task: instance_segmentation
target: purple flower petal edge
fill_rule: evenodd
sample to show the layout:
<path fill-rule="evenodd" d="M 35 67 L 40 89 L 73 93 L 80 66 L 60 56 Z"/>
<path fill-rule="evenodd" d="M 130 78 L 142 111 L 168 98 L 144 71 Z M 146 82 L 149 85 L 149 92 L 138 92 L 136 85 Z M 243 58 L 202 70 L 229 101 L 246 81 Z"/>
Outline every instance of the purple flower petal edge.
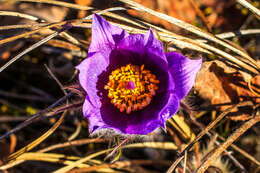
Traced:
<path fill-rule="evenodd" d="M 89 53 L 95 52 L 99 52 L 103 50 L 111 49 L 112 50 L 118 42 L 119 42 L 129 34 L 124 30 L 116 26 L 112 25 L 98 15 L 94 14 L 93 16 L 92 25 L 92 32 L 91 41 L 92 39 L 89 49 Z"/>
<path fill-rule="evenodd" d="M 180 101 L 183 97 L 187 95 L 187 94 L 193 86 L 194 85 L 196 76 L 201 67 L 202 63 L 202 59 L 195 60 L 191 60 L 187 58 L 181 54 L 177 52 L 169 52 L 165 54 L 168 62 L 169 68 L 169 70 L 173 78 L 175 85 L 175 87 L 173 93 L 177 93 L 176 94 Z"/>

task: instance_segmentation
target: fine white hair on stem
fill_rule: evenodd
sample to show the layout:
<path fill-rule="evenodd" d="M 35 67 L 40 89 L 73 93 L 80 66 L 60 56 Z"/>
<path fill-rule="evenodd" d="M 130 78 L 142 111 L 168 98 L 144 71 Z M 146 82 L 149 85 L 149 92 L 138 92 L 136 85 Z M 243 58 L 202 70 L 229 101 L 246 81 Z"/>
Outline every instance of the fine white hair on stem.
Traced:
<path fill-rule="evenodd" d="M 128 142 L 145 141 L 152 141 L 159 136 L 161 136 L 159 135 L 166 132 L 160 128 L 158 128 L 151 133 L 150 133 L 146 135 L 134 135 L 136 134 L 131 135 L 127 134 L 123 134 L 111 129 L 105 128 L 106 129 L 101 129 L 97 130 L 91 134 L 90 133 L 90 137 L 101 137 L 105 139 L 111 139 L 113 137 L 118 137 L 119 139 L 123 139 L 127 138 L 129 139 Z"/>

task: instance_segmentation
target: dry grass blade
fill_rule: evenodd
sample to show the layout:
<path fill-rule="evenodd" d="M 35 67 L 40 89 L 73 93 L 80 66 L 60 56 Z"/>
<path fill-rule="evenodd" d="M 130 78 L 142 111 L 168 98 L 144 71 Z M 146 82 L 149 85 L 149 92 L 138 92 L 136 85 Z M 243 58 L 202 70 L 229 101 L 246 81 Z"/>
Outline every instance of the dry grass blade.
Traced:
<path fill-rule="evenodd" d="M 81 5 L 74 4 L 60 1 L 52 0 L 12 0 L 12 2 L 30 2 L 43 3 L 50 4 L 54 5 L 61 6 L 74 9 L 83 10 L 90 10 L 94 8 L 90 7 L 89 7 Z M 2 0 L 5 1 L 10 1 L 8 0 Z"/>
<path fill-rule="evenodd" d="M 180 157 L 176 160 L 174 162 L 171 166 L 167 171 L 167 173 L 172 173 L 177 166 L 182 160 L 183 158 L 184 160 L 184 155 Z"/>
<path fill-rule="evenodd" d="M 249 3 L 245 0 L 236 0 L 239 4 L 240 2 L 240 4 L 248 9 L 257 16 L 258 19 L 260 19 L 260 10 L 255 7 Z"/>
<path fill-rule="evenodd" d="M 35 21 L 43 22 L 45 21 L 37 17 L 30 15 L 22 13 L 17 12 L 5 11 L 0 11 L 0 16 L 13 16 L 27 19 Z"/>
<path fill-rule="evenodd" d="M 10 42 L 18 39 L 27 37 L 31 35 L 41 31 L 45 29 L 49 29 L 49 28 L 61 26 L 67 23 L 65 22 L 67 21 L 62 21 L 64 22 L 60 22 L 46 26 L 35 30 L 20 34 L 15 36 L 0 40 L 0 45 L 2 45 L 8 42 Z"/>
<path fill-rule="evenodd" d="M 74 163 L 75 162 L 71 160 L 77 160 L 81 157 L 69 156 L 61 154 L 51 153 L 24 153 L 24 154 L 18 157 L 17 160 L 27 160 L 38 161 L 42 161 L 56 163 L 58 162 L 65 165 L 70 165 Z M 89 161 L 94 163 L 89 164 L 80 164 L 76 166 L 79 168 L 87 168 L 94 167 L 91 165 L 99 163 L 95 160 L 89 160 Z M 108 167 L 101 167 L 96 170 L 96 171 L 101 172 L 109 172 L 107 173 L 118 172 Z"/>
<path fill-rule="evenodd" d="M 199 40 L 193 40 L 188 38 L 182 37 L 183 44 L 184 43 L 189 43 L 198 47 L 200 47 L 202 52 L 206 52 L 204 50 L 208 51 L 206 53 L 212 54 L 213 52 L 216 53 L 216 54 L 226 58 L 227 59 L 235 63 L 241 67 L 250 71 L 253 73 L 258 74 L 258 71 L 253 67 L 245 62 L 238 59 L 230 54 L 223 51 L 219 49 L 202 42 Z M 176 41 L 177 40 L 173 41 L 171 41 L 175 43 Z M 169 41 L 172 40 L 174 39 L 169 39 Z M 198 50 L 200 50 L 199 48 Z M 212 52 L 209 52 L 210 51 Z"/>
<path fill-rule="evenodd" d="M 169 123 L 170 124 L 174 127 L 174 129 L 180 133 L 180 136 L 186 140 L 187 140 L 191 141 L 195 139 L 196 135 L 193 132 L 189 125 L 186 123 L 184 118 L 178 114 L 175 114 L 174 116 L 167 120 Z"/>
<path fill-rule="evenodd" d="M 45 153 L 45 155 L 43 155 L 40 153 L 25 153 L 20 156 L 14 161 L 5 165 L 2 166 L 1 165 L 0 170 L 6 170 L 24 162 L 25 161 L 33 160 L 34 161 L 41 161 L 57 163 L 58 162 L 62 163 L 66 165 L 72 164 L 74 162 L 67 159 L 72 159 L 74 160 L 78 158 L 76 157 L 72 157 L 63 155 L 63 157 L 61 154 Z M 89 165 L 85 164 L 81 164 L 77 166 L 81 168 L 85 167 L 89 167 Z"/>
<path fill-rule="evenodd" d="M 41 153 L 27 152 L 29 153 L 24 153 L 24 154 L 19 156 L 18 158 L 17 156 L 17 160 L 37 160 L 46 158 L 51 159 L 56 159 L 57 162 L 59 159 L 76 160 L 80 159 L 80 157 L 72 156 L 68 156 L 63 154 L 51 153 Z"/>
<path fill-rule="evenodd" d="M 216 53 L 221 56 L 224 57 L 229 60 L 235 63 L 241 67 L 250 71 L 253 73 L 257 74 L 259 73 L 258 68 L 255 68 L 250 65 L 242 60 L 243 59 L 239 59 L 235 57 L 230 54 L 226 53 L 226 52 L 214 47 L 204 43 L 198 43 L 198 45 L 199 45 L 203 48 L 205 48 L 211 51 Z"/>
<path fill-rule="evenodd" d="M 37 153 L 42 153 L 57 149 L 66 147 L 71 146 L 78 146 L 90 143 L 93 143 L 104 142 L 104 140 L 99 138 L 95 138 L 97 139 L 82 139 L 68 142 L 60 144 L 53 145 L 38 151 Z M 0 167 L 0 170 L 6 170 L 22 163 L 27 160 L 15 160 L 13 161 L 8 163 Z M 25 154 L 27 154 L 26 152 Z"/>
<path fill-rule="evenodd" d="M 12 154 L 6 159 L 9 161 L 10 161 L 16 158 L 22 154 L 28 151 L 29 151 L 35 147 L 43 141 L 53 133 L 60 125 L 63 121 L 64 118 L 66 114 L 66 110 L 59 119 L 48 131 L 38 138 L 23 148 Z"/>
<path fill-rule="evenodd" d="M 209 156 L 200 166 L 197 170 L 196 172 L 199 173 L 203 173 L 207 170 L 211 163 L 215 161 L 217 157 L 219 157 L 221 153 L 231 145 L 236 140 L 250 128 L 254 125 L 260 121 L 260 114 L 258 111 L 256 117 L 253 118 L 244 124 L 233 133 L 231 135 L 227 140 L 217 147 L 215 151 L 211 154 Z"/>
<path fill-rule="evenodd" d="M 82 124 L 80 122 L 79 124 L 78 122 L 77 127 L 75 131 L 68 139 L 70 141 L 75 140 L 73 139 L 77 138 L 80 133 L 82 128 Z"/>
<path fill-rule="evenodd" d="M 101 164 L 96 166 L 92 166 L 87 168 L 84 168 L 74 169 L 68 172 L 69 173 L 83 173 L 87 172 L 100 171 L 100 169 L 109 168 L 115 168 L 117 170 L 116 172 L 118 173 L 118 168 L 119 169 L 121 169 L 125 167 L 131 167 L 131 165 L 157 165 L 159 164 L 168 165 L 169 161 L 157 160 L 131 160 L 127 161 L 118 161 L 114 163 L 110 164 Z M 125 172 L 124 170 L 123 172 Z"/>
<path fill-rule="evenodd" d="M 187 173 L 186 172 L 187 167 L 186 169 L 187 166 L 187 151 L 185 151 L 184 160 L 184 164 L 183 171 L 184 169 L 183 173 Z"/>
<path fill-rule="evenodd" d="M 55 37 L 60 33 L 58 32 L 56 32 L 52 34 L 43 39 L 36 43 L 32 45 L 28 48 L 23 51 L 17 55 L 5 64 L 0 68 L 0 72 L 1 72 L 6 69 L 6 68 L 17 60 L 24 55 L 36 48 L 47 42 L 51 39 Z"/>
<path fill-rule="evenodd" d="M 159 18 L 167 21 L 181 28 L 189 31 L 193 33 L 206 39 L 210 40 L 223 46 L 229 49 L 246 59 L 255 66 L 255 68 L 259 70 L 260 67 L 259 66 L 254 59 L 244 52 L 219 39 L 213 35 L 204 31 L 197 27 L 175 18 L 167 15 L 150 9 L 145 7 L 138 3 L 130 0 L 119 0 L 121 1 L 132 6 L 136 7 L 137 10 L 143 11 L 158 17 Z"/>
<path fill-rule="evenodd" d="M 1 40 L 0 39 L 0 44 L 4 44 L 8 42 L 13 41 L 20 38 L 26 37 L 35 33 L 35 32 L 39 32 L 43 29 L 48 29 L 50 28 L 49 23 L 40 23 L 42 24 L 37 24 L 29 25 L 31 24 L 25 25 L 16 25 L 4 26 L 0 26 L 0 30 L 18 29 L 26 28 L 26 29 L 30 28 L 34 29 L 34 28 L 38 27 L 36 30 L 28 32 L 15 36 L 11 37 Z M 79 42 L 74 38 L 67 33 L 66 32 L 62 32 L 60 35 L 65 38 L 69 41 L 73 43 L 74 44 L 79 45 Z M 58 24 L 58 26 L 61 26 L 63 24 Z M 38 28 L 40 27 L 42 27 L 42 28 Z M 64 23 L 63 21 L 62 23 Z"/>
<path fill-rule="evenodd" d="M 229 38 L 237 36 L 250 35 L 256 34 L 260 34 L 260 29 L 248 29 L 244 30 L 240 30 L 233 32 L 221 33 L 223 34 L 217 34 L 216 36 L 223 39 Z"/>
<path fill-rule="evenodd" d="M 176 46 L 182 49 L 187 48 L 200 52 L 206 53 L 208 54 L 212 54 L 212 53 L 198 45 L 200 43 L 194 44 L 196 43 L 191 43 L 192 41 L 192 39 L 173 33 L 167 30 L 151 24 L 143 21 L 132 18 L 130 19 L 126 16 L 123 17 L 117 14 L 112 13 L 108 12 L 105 12 L 104 15 L 111 17 L 118 20 L 121 20 L 128 23 L 140 28 L 144 28 L 145 29 L 140 29 L 122 24 L 121 23 L 121 22 L 118 23 L 114 22 L 110 22 L 130 32 L 131 33 L 146 33 L 149 28 L 155 29 L 156 30 L 160 32 L 156 32 L 160 37 L 161 40 L 172 43 Z M 119 9 L 116 10 L 128 10 L 122 7 Z M 186 40 L 190 40 L 190 42 L 184 41 Z"/>
<path fill-rule="evenodd" d="M 146 147 L 162 149 L 172 150 L 176 150 L 177 148 L 178 147 L 174 144 L 169 142 L 146 142 L 144 143 L 138 143 L 126 145 L 121 147 L 122 149 L 125 148 L 139 148 Z M 55 173 L 63 173 L 67 172 L 77 166 L 77 165 L 85 162 L 100 155 L 104 154 L 113 150 L 113 148 L 105 150 L 103 150 L 96 153 L 90 155 L 77 161 L 70 165 L 62 168 L 54 172 Z"/>
<path fill-rule="evenodd" d="M 26 29 L 30 28 L 31 29 L 35 28 L 39 27 L 37 28 L 42 27 L 47 25 L 49 24 L 44 23 L 44 24 L 42 23 L 40 24 L 29 24 L 21 25 L 23 24 L 19 25 L 14 25 L 0 26 L 0 30 L 4 30 L 17 29 Z"/>
<path fill-rule="evenodd" d="M 144 22 L 136 20 L 137 19 L 131 18 L 128 16 L 124 16 L 116 14 L 116 13 L 107 12 L 103 14 L 106 16 L 108 16 L 115 19 L 123 21 L 136 26 L 140 28 L 142 28 L 146 30 L 149 29 L 147 24 L 144 24 Z M 126 8 L 120 7 L 120 9 L 118 9 L 118 10 L 122 9 L 120 10 L 127 10 Z"/>
<path fill-rule="evenodd" d="M 24 154 L 18 157 L 17 160 L 20 161 L 20 160 L 25 161 L 30 161 L 28 160 L 35 161 L 42 161 L 56 163 L 58 162 L 65 165 L 69 165 L 75 162 L 71 160 L 77 160 L 81 157 L 69 156 L 63 154 L 49 153 L 24 153 Z M 102 168 L 98 170 L 101 172 L 114 172 L 113 169 L 107 168 Z M 81 168 L 87 168 L 91 166 L 91 165 L 82 163 L 76 167 Z M 92 161 L 94 164 L 96 161 L 89 160 Z"/>

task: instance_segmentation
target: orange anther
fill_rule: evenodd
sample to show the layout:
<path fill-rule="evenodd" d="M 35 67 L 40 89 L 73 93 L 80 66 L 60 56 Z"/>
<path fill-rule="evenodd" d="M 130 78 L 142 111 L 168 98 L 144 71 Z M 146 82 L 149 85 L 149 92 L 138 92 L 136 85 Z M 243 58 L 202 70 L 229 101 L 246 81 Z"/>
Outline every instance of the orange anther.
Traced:
<path fill-rule="evenodd" d="M 131 107 L 127 107 L 126 112 L 128 114 L 132 113 L 131 112 Z"/>
<path fill-rule="evenodd" d="M 110 74 L 108 83 L 104 87 L 108 92 L 108 96 L 111 100 L 111 103 L 117 107 L 120 112 L 126 112 L 126 114 L 130 114 L 131 112 L 140 110 L 149 105 L 152 99 L 153 95 L 155 95 L 158 88 L 159 80 L 157 80 L 155 75 L 149 70 L 145 69 L 144 65 L 139 66 L 130 64 L 119 68 L 115 70 Z"/>

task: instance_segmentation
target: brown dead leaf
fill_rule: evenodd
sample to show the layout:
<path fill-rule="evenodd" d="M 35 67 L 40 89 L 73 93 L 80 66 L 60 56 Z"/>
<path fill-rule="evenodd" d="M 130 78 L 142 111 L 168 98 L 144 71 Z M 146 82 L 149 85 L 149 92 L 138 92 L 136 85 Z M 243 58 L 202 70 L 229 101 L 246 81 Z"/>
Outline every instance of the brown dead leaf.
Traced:
<path fill-rule="evenodd" d="M 245 100 L 250 100 L 256 103 L 260 103 L 260 99 L 253 93 L 249 90 L 248 85 L 245 81 L 241 73 L 235 69 L 228 66 L 224 63 L 219 61 L 212 61 L 210 62 L 205 62 L 202 67 L 200 72 L 198 73 L 196 81 L 194 88 L 198 93 L 200 97 L 208 101 L 212 105 L 221 111 L 223 111 L 228 108 L 232 105 Z M 252 89 L 260 94 L 260 76 L 257 76 L 252 79 Z M 240 115 L 242 121 L 247 115 L 243 115 L 251 112 L 252 108 L 242 110 L 235 110 L 234 113 Z"/>

